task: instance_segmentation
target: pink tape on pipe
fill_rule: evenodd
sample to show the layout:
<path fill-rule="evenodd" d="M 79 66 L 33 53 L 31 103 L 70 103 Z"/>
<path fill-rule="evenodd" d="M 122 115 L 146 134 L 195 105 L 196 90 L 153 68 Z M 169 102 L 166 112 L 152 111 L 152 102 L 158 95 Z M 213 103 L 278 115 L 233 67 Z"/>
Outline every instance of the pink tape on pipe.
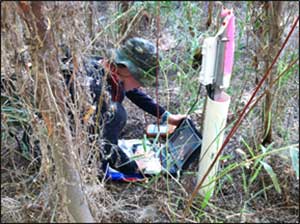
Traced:
<path fill-rule="evenodd" d="M 227 21 L 228 25 L 227 23 L 226 35 L 229 40 L 226 44 L 225 47 L 224 69 L 224 79 L 225 83 L 224 83 L 228 88 L 230 78 L 232 71 L 233 64 L 234 58 L 234 50 L 235 46 L 234 42 L 235 24 L 235 17 L 232 11 L 233 10 L 231 10 L 224 8 L 223 9 L 221 13 L 221 17 L 225 17 L 225 21 Z"/>

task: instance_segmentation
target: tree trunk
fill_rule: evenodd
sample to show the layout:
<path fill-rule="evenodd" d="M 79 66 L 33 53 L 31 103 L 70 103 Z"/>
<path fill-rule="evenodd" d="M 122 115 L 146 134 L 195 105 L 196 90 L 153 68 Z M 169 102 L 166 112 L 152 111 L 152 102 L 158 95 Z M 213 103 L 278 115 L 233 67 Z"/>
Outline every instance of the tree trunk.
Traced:
<path fill-rule="evenodd" d="M 254 34 L 256 35 L 255 55 L 253 57 L 253 65 L 255 69 L 256 76 L 255 83 L 257 84 L 260 79 L 259 74 L 264 74 L 269 68 L 273 61 L 275 56 L 279 50 L 282 40 L 281 41 L 282 27 L 281 23 L 282 19 L 282 2 L 272 2 L 252 2 L 252 21 Z M 262 109 L 262 122 L 263 126 L 262 135 L 260 138 L 259 142 L 265 145 L 272 142 L 272 124 L 274 115 L 272 115 L 272 110 L 274 91 L 269 87 L 277 70 L 276 63 L 266 81 L 265 87 L 266 91 L 266 97 Z"/>
<path fill-rule="evenodd" d="M 278 1 L 279 2 L 270 2 L 266 3 L 265 11 L 267 23 L 266 24 L 266 28 L 268 31 L 266 36 L 268 45 L 267 50 L 265 57 L 265 71 L 268 69 L 280 47 L 281 42 L 281 37 L 282 31 L 281 33 L 282 9 L 282 2 Z M 277 70 L 277 66 L 274 66 L 270 75 L 267 81 L 267 87 L 266 98 L 263 110 L 264 110 L 263 122 L 264 126 L 263 128 L 264 132 L 262 142 L 264 145 L 272 142 L 272 108 L 274 91 L 268 86 L 272 83 L 274 74 Z"/>
<path fill-rule="evenodd" d="M 125 33 L 128 27 L 128 24 L 130 20 L 131 19 L 127 17 L 125 18 L 120 21 L 120 31 L 119 29 L 120 36 L 123 36 Z M 127 11 L 130 7 L 130 5 L 133 3 L 130 1 L 122 1 L 118 3 L 118 4 L 120 8 L 121 13 L 123 13 Z"/>
<path fill-rule="evenodd" d="M 81 223 L 84 222 L 94 222 L 86 199 L 81 185 L 80 172 L 75 168 L 75 163 L 78 157 L 72 143 L 72 138 L 67 118 L 64 88 L 62 84 L 62 78 L 58 70 L 59 66 L 56 48 L 52 34 L 54 30 L 51 30 L 50 23 L 47 16 L 43 14 L 43 2 L 18 2 L 19 15 L 26 23 L 31 35 L 30 48 L 30 52 L 32 59 L 32 73 L 37 75 L 32 76 L 37 86 L 37 94 L 36 104 L 47 126 L 49 141 L 53 154 L 57 176 L 57 181 L 62 199 L 62 207 L 67 209 L 67 211 L 73 220 L 72 221 Z"/>
<path fill-rule="evenodd" d="M 214 2 L 212 1 L 211 0 L 208 4 L 208 14 L 206 23 L 206 27 L 207 29 L 211 26 L 212 22 L 212 18 L 213 6 Z"/>
<path fill-rule="evenodd" d="M 88 18 L 89 30 L 90 39 L 93 40 L 94 38 L 94 9 L 95 5 L 94 2 L 88 2 L 89 16 Z"/>

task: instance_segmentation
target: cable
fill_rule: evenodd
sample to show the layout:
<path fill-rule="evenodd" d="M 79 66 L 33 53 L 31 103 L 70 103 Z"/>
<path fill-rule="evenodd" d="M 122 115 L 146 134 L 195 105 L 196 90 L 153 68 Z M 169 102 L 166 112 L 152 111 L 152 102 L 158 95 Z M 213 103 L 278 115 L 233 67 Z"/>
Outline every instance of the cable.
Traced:
<path fill-rule="evenodd" d="M 195 106 L 199 100 L 200 92 L 201 88 L 201 84 L 199 81 L 198 91 L 197 92 L 197 96 L 195 101 L 188 111 L 186 115 L 189 115 L 192 110 Z"/>

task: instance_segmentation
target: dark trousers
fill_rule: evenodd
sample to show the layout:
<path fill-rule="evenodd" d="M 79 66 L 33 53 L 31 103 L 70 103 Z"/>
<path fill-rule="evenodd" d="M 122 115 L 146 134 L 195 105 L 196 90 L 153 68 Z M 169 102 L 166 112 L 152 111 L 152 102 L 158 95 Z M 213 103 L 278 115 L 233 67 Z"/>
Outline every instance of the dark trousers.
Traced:
<path fill-rule="evenodd" d="M 135 161 L 131 161 L 125 153 L 118 146 L 118 141 L 120 134 L 126 123 L 127 119 L 127 113 L 122 104 L 118 102 L 114 102 L 113 107 L 114 107 L 113 112 L 104 112 L 104 119 L 103 140 L 105 141 L 104 148 L 102 155 L 102 163 L 104 171 L 106 170 L 108 164 L 113 168 L 122 172 L 128 174 L 138 173 L 138 169 L 137 165 Z"/>

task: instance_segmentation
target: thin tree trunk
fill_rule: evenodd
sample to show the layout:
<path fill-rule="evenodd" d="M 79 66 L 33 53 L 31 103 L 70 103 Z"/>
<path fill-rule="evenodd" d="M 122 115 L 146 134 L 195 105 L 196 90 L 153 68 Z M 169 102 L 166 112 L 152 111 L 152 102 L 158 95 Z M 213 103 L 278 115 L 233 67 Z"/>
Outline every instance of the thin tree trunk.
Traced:
<path fill-rule="evenodd" d="M 207 29 L 211 26 L 212 22 L 212 18 L 213 6 L 214 2 L 212 1 L 211 0 L 208 4 L 208 14 L 206 23 L 206 27 Z"/>
<path fill-rule="evenodd" d="M 130 21 L 130 19 L 126 17 L 125 19 L 124 17 L 124 19 L 120 21 L 120 32 L 119 30 L 120 36 L 123 36 L 127 29 L 129 21 Z M 131 1 L 122 1 L 118 3 L 120 4 L 119 5 L 121 13 L 123 13 L 127 11 L 129 9 L 131 4 L 132 4 Z"/>
<path fill-rule="evenodd" d="M 60 83 L 60 76 L 58 71 L 59 65 L 57 59 L 57 53 L 55 50 L 55 45 L 49 21 L 43 13 L 43 2 L 18 2 L 19 10 L 19 14 L 25 21 L 31 35 L 30 50 L 32 58 L 33 74 L 37 74 L 33 77 L 37 87 L 37 95 L 36 104 L 47 126 L 50 143 L 54 159 L 60 193 L 62 197 L 62 207 L 67 209 L 67 211 L 73 220 L 72 221 L 81 223 L 84 222 L 94 222 L 86 199 L 82 189 L 80 175 L 75 166 L 75 162 L 78 157 L 73 147 L 71 133 L 69 128 L 66 110 L 65 97 L 63 86 Z"/>
<path fill-rule="evenodd" d="M 88 9 L 89 7 L 89 15 L 88 19 L 89 19 L 88 23 L 89 25 L 89 29 L 90 39 L 93 40 L 94 38 L 94 17 L 93 19 L 94 15 L 94 9 L 95 5 L 94 2 L 88 2 L 89 5 Z"/>
<path fill-rule="evenodd" d="M 281 42 L 281 29 L 282 1 L 276 2 L 270 2 L 266 3 L 266 8 L 265 6 L 266 14 L 266 18 L 267 20 L 266 27 L 270 31 L 266 33 L 269 36 L 266 36 L 267 40 L 268 47 L 267 53 L 265 56 L 266 63 L 265 64 L 265 69 L 267 70 L 269 66 L 272 62 L 274 56 L 279 49 Z M 268 144 L 272 142 L 272 108 L 274 91 L 268 87 L 273 80 L 274 73 L 276 73 L 277 67 L 275 66 L 272 71 L 267 81 L 267 90 L 265 104 L 263 109 L 264 111 L 264 130 L 263 139 L 262 144 Z"/>

